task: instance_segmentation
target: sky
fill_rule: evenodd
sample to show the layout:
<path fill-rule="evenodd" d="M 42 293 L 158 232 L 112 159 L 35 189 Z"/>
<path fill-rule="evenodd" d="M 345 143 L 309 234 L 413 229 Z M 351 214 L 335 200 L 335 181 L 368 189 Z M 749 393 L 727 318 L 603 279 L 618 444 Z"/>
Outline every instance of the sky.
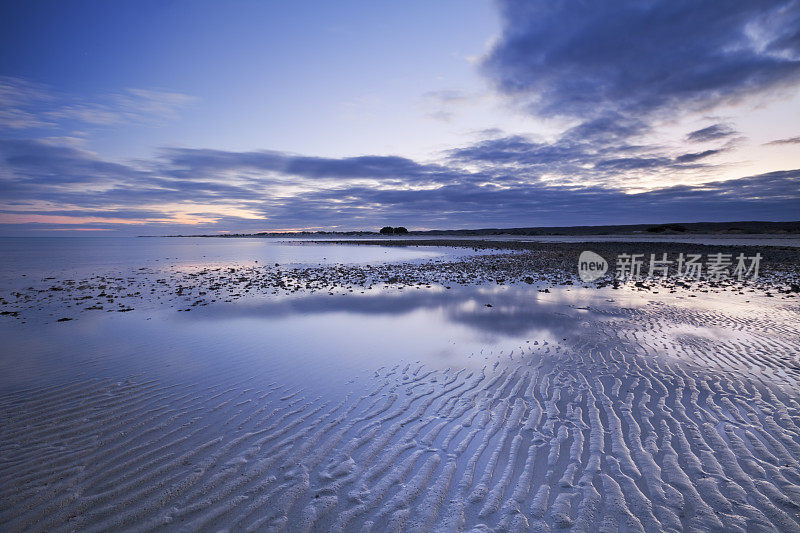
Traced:
<path fill-rule="evenodd" d="M 435 229 L 753 220 L 800 221 L 800 0 L 716 1 L 653 0 L 622 2 L 487 0 L 292 2 L 264 1 L 68 1 L 0 2 L 0 235 L 162 235 L 311 230 L 376 230 L 385 225 Z"/>

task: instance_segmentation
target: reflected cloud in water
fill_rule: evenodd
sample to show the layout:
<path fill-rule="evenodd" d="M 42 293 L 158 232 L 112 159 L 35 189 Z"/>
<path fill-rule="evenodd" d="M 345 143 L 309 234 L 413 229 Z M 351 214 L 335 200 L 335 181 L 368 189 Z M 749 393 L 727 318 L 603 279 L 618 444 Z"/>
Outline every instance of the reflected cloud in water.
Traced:
<path fill-rule="evenodd" d="M 213 305 L 193 313 L 181 314 L 185 320 L 275 319 L 302 316 L 310 320 L 327 320 L 326 315 L 337 314 L 358 318 L 386 316 L 396 320 L 397 327 L 404 327 L 404 318 L 409 315 L 422 313 L 428 316 L 430 327 L 453 325 L 464 326 L 475 333 L 501 338 L 518 338 L 533 334 L 547 332 L 547 336 L 560 339 L 574 331 L 580 322 L 587 320 L 587 305 L 607 305 L 607 298 L 592 291 L 582 291 L 580 296 L 574 297 L 564 289 L 554 289 L 549 293 L 542 293 L 536 287 L 520 286 L 509 287 L 465 286 L 448 290 L 441 288 L 422 289 L 408 288 L 401 290 L 359 293 L 350 293 L 343 295 L 314 294 L 273 299 L 261 299 L 227 305 Z"/>

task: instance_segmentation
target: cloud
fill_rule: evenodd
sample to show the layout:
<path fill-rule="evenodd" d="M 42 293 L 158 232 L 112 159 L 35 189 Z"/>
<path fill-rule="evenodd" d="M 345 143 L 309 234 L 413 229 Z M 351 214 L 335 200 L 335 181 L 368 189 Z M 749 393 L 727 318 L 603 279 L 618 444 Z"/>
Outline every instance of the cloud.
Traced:
<path fill-rule="evenodd" d="M 150 160 L 133 163 L 110 162 L 79 148 L 32 140 L 0 141 L 0 209 L 3 232 L 17 232 L 34 227 L 61 229 L 72 227 L 113 229 L 138 233 L 197 233 L 221 231 L 257 231 L 279 228 L 317 228 L 364 229 L 380 227 L 388 221 L 413 228 L 498 227 L 750 219 L 791 220 L 800 212 L 800 170 L 773 172 L 739 179 L 714 181 L 698 185 L 677 185 L 633 193 L 622 187 L 567 181 L 543 180 L 536 172 L 509 171 L 509 167 L 529 165 L 533 169 L 542 161 L 559 159 L 558 150 L 576 166 L 592 159 L 596 165 L 586 173 L 622 174 L 639 169 L 658 171 L 713 155 L 714 150 L 673 156 L 611 157 L 607 154 L 590 152 L 570 139 L 554 144 L 538 144 L 521 136 L 487 140 L 451 153 L 441 163 L 431 164 L 394 156 L 368 156 L 348 158 L 320 158 L 272 151 L 254 152 L 184 149 L 166 149 Z"/>
<path fill-rule="evenodd" d="M 136 88 L 81 98 L 56 92 L 45 85 L 14 77 L 0 76 L 0 130 L 68 129 L 75 123 L 93 126 L 108 126 L 122 124 L 160 124 L 178 117 L 180 111 L 198 100 L 194 97 L 179 93 Z"/>
<path fill-rule="evenodd" d="M 800 136 L 797 137 L 774 140 L 763 144 L 767 145 L 775 145 L 796 144 L 800 144 Z"/>
<path fill-rule="evenodd" d="M 0 184 L 7 185 L 13 183 L 29 183 L 38 186 L 50 186 L 67 184 L 76 185 L 86 185 L 122 179 L 133 179 L 144 175 L 125 165 L 104 161 L 92 153 L 67 145 L 58 145 L 39 140 L 0 139 Z"/>
<path fill-rule="evenodd" d="M 686 138 L 689 142 L 705 142 L 719 140 L 735 135 L 738 132 L 729 125 L 718 123 L 689 133 Z"/>
<path fill-rule="evenodd" d="M 446 152 L 452 162 L 480 167 L 493 175 L 497 183 L 512 181 L 523 182 L 537 181 L 544 175 L 557 183 L 586 185 L 591 183 L 614 187 L 626 181 L 628 186 L 646 185 L 649 179 L 657 179 L 663 183 L 665 171 L 669 173 L 669 179 L 678 179 L 700 169 L 711 171 L 715 166 L 703 160 L 726 150 L 722 148 L 687 153 L 683 147 L 673 148 L 628 143 L 627 135 L 638 127 L 635 123 L 610 124 L 601 120 L 585 122 L 566 131 L 556 140 L 549 142 L 537 141 L 525 136 L 515 135 L 488 139 Z"/>
<path fill-rule="evenodd" d="M 152 117 L 162 119 L 171 119 L 176 118 L 180 110 L 198 102 L 197 97 L 181 93 L 137 88 L 130 88 L 120 93 L 114 94 L 110 97 L 116 102 L 117 107 L 127 116 L 139 117 L 137 116 Z"/>
<path fill-rule="evenodd" d="M 450 89 L 446 90 L 430 91 L 422 94 L 420 98 L 421 104 L 425 114 L 427 117 L 446 122 L 450 122 L 458 110 L 464 106 L 474 102 L 480 97 L 468 94 L 463 91 Z"/>
<path fill-rule="evenodd" d="M 25 129 L 49 127 L 55 125 L 31 110 L 32 107 L 51 102 L 52 98 L 45 87 L 17 77 L 0 76 L 0 129 L 21 130 Z"/>
<path fill-rule="evenodd" d="M 689 153 L 681 155 L 675 158 L 675 161 L 679 163 L 691 163 L 708 157 L 722 152 L 724 150 L 718 149 L 711 149 L 700 152 L 694 153 Z"/>
<path fill-rule="evenodd" d="M 430 181 L 455 180 L 461 176 L 450 169 L 440 165 L 419 163 L 407 158 L 396 156 L 375 156 L 371 155 L 341 158 L 331 158 L 308 156 L 272 151 L 230 152 L 215 150 L 178 148 L 163 151 L 164 167 L 170 175 L 184 177 L 190 175 L 196 176 L 211 173 L 218 173 L 236 171 L 258 172 L 275 177 L 282 175 L 315 180 L 324 179 L 345 180 L 349 179 L 394 180 L 419 183 Z"/>
<path fill-rule="evenodd" d="M 679 186 L 635 194 L 598 187 L 570 187 L 539 184 L 505 187 L 471 184 L 448 185 L 434 190 L 383 190 L 365 187 L 343 187 L 331 190 L 320 190 L 288 199 L 270 212 L 288 225 L 302 225 L 311 220 L 322 225 L 350 221 L 348 227 L 373 227 L 385 220 L 405 222 L 413 219 L 412 227 L 453 227 L 453 220 L 459 220 L 462 227 L 519 227 L 543 225 L 570 225 L 715 220 L 735 220 L 747 213 L 748 218 L 789 220 L 796 217 L 800 203 L 800 170 L 706 184 L 701 187 Z M 374 207 L 364 211 L 364 205 Z"/>
<path fill-rule="evenodd" d="M 523 100 L 534 114 L 572 117 L 637 116 L 705 109 L 753 95 L 770 93 L 795 85 L 800 79 L 800 3 L 794 0 L 703 2 L 684 0 L 652 0 L 645 2 L 604 2 L 500 0 L 503 29 L 502 35 L 482 62 L 482 68 L 501 91 Z"/>
<path fill-rule="evenodd" d="M 140 89 L 127 89 L 121 92 L 103 95 L 92 101 L 63 105 L 42 113 L 44 117 L 53 121 L 66 120 L 74 120 L 88 124 L 102 126 L 130 123 L 149 124 L 158 124 L 177 118 L 180 110 L 196 102 L 196 98 L 180 93 L 156 91 Z"/>

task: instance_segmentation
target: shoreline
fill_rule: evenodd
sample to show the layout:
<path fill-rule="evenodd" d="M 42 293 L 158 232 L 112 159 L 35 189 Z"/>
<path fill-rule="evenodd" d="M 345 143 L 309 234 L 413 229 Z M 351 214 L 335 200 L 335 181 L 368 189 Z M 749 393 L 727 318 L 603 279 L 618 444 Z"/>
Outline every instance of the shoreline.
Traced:
<path fill-rule="evenodd" d="M 541 243 L 452 240 L 339 241 L 302 241 L 299 246 L 327 245 L 437 248 L 464 249 L 474 253 L 458 256 L 400 261 L 377 261 L 369 264 L 332 262 L 315 264 L 287 263 L 204 266 L 166 263 L 156 266 L 133 268 L 130 272 L 110 271 L 78 278 L 51 276 L 41 279 L 25 278 L 26 287 L 0 291 L 0 317 L 21 320 L 45 316 L 54 321 L 68 322 L 87 312 L 129 312 L 141 307 L 148 308 L 170 306 L 183 313 L 208 305 L 284 295 L 325 294 L 332 295 L 419 287 L 448 289 L 452 286 L 475 285 L 493 286 L 534 285 L 543 289 L 566 286 L 581 286 L 589 288 L 632 286 L 641 291 L 687 291 L 691 293 L 712 291 L 750 292 L 793 299 L 800 293 L 800 259 L 796 249 L 789 247 L 733 247 L 676 243 Z M 699 254 L 704 260 L 716 253 L 761 257 L 758 278 L 738 280 L 733 277 L 687 279 L 678 275 L 674 259 L 680 254 Z M 578 257 L 584 249 L 597 253 L 609 263 L 608 271 L 598 279 L 584 283 L 578 276 Z M 619 254 L 641 254 L 643 276 L 636 279 L 618 280 L 615 275 L 615 260 Z M 646 276 L 650 254 L 660 257 L 666 253 L 673 261 L 666 276 Z"/>

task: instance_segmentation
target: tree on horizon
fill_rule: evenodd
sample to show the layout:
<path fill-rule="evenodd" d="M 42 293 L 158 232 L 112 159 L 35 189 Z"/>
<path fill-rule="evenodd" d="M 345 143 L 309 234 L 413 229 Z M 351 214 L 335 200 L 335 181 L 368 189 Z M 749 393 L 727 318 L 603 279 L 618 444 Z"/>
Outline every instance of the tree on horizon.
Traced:
<path fill-rule="evenodd" d="M 407 228 L 403 227 L 396 227 L 386 226 L 381 228 L 379 232 L 381 234 L 385 234 L 389 235 L 396 234 L 407 234 L 408 232 Z"/>

